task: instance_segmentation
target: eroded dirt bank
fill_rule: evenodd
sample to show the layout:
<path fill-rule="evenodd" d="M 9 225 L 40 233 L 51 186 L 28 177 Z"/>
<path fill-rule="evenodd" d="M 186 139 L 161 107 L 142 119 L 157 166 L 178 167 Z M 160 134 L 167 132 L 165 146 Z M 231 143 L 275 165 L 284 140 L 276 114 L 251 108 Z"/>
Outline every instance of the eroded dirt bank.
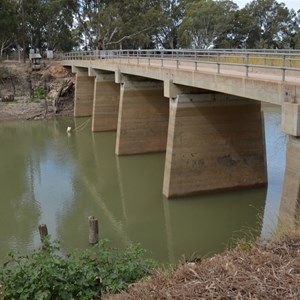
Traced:
<path fill-rule="evenodd" d="M 69 116 L 73 115 L 74 91 L 74 78 L 57 60 L 44 63 L 40 71 L 32 71 L 30 65 L 16 62 L 4 62 L 0 63 L 0 121 L 49 118 L 54 116 L 65 115 Z M 12 98 L 14 101 L 6 102 L 7 98 Z"/>

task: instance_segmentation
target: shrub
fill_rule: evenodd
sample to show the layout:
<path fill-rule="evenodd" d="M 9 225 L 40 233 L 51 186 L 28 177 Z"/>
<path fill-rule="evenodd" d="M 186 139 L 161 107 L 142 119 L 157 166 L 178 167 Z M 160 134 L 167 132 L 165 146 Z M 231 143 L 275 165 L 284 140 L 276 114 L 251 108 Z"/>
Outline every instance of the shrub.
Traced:
<path fill-rule="evenodd" d="M 10 77 L 11 75 L 11 71 L 6 67 L 0 66 L 0 79 L 6 79 Z"/>
<path fill-rule="evenodd" d="M 124 251 L 108 247 L 106 241 L 102 241 L 92 249 L 86 250 L 76 250 L 64 256 L 60 254 L 60 247 L 58 243 L 49 241 L 45 250 L 40 249 L 34 250 L 32 254 L 28 255 L 23 255 L 13 252 L 9 253 L 9 260 L 0 267 L 0 291 L 2 288 L 3 299 L 28 299 L 32 300 L 57 299 L 99 299 L 103 293 L 116 293 L 121 291 L 127 289 L 128 285 L 137 281 L 143 277 L 149 275 L 155 264 L 153 260 L 143 258 L 145 251 L 139 245 L 130 245 Z"/>
<path fill-rule="evenodd" d="M 36 99 L 40 100 L 41 99 L 46 99 L 47 94 L 47 90 L 43 87 L 40 86 L 34 89 L 34 93 L 33 98 Z"/>

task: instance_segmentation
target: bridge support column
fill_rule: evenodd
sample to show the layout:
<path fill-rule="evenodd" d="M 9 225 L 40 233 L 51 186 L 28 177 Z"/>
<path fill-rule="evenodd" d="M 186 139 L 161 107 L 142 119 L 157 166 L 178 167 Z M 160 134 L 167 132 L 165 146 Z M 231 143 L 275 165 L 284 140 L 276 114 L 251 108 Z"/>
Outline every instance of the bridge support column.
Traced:
<path fill-rule="evenodd" d="M 158 81 L 144 81 L 129 77 L 122 77 L 120 100 L 118 120 L 116 148 L 116 154 L 121 155 L 138 154 L 165 151 L 166 147 L 169 109 L 169 104 L 167 99 L 163 95 L 163 83 Z"/>
<path fill-rule="evenodd" d="M 296 137 L 289 136 L 287 145 L 286 160 L 286 165 L 282 197 L 279 216 L 280 223 L 279 224 L 279 230 L 294 229 L 300 226 L 300 139 Z"/>
<path fill-rule="evenodd" d="M 279 217 L 279 230 L 287 230 L 299 228 L 300 224 L 300 136 L 300 105 L 296 103 L 284 102 L 282 106 L 282 129 L 288 136 L 285 173 L 282 196 Z"/>
<path fill-rule="evenodd" d="M 170 101 L 170 108 L 169 127 L 163 189 L 163 194 L 167 197 L 172 197 L 241 188 L 260 186 L 265 186 L 267 181 L 265 159 L 264 129 L 262 115 L 260 109 L 260 102 L 245 100 L 239 100 L 235 97 L 221 94 L 202 94 L 180 95 Z"/>
<path fill-rule="evenodd" d="M 114 73 L 109 74 L 103 73 L 99 73 L 97 70 L 96 73 L 94 88 L 93 116 L 92 125 L 92 131 L 113 131 L 117 129 L 118 114 L 120 95 L 120 85 L 115 83 L 115 77 Z"/>
<path fill-rule="evenodd" d="M 73 73 L 76 73 L 75 82 L 75 88 L 74 111 L 74 117 L 83 117 L 92 116 L 93 107 L 94 89 L 94 77 L 90 77 L 88 73 L 88 68 L 73 67 L 72 70 Z"/>

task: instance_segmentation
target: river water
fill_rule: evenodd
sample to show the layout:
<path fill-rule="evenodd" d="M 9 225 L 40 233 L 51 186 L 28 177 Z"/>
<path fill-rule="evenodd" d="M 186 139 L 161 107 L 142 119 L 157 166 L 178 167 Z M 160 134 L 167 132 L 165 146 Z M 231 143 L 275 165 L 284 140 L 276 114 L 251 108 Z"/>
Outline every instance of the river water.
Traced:
<path fill-rule="evenodd" d="M 101 238 L 109 239 L 112 246 L 123 247 L 132 242 L 140 244 L 149 251 L 149 256 L 163 263 L 175 262 L 182 257 L 189 258 L 199 255 L 207 255 L 224 250 L 234 240 L 250 232 L 270 236 L 275 230 L 280 201 L 285 159 L 285 138 L 280 129 L 280 112 L 274 108 L 265 112 L 265 121 L 269 185 L 268 189 L 256 189 L 168 200 L 162 194 L 162 188 L 165 154 L 137 155 L 117 158 L 114 153 L 116 132 L 91 133 L 89 119 L 69 119 L 0 123 L 0 262 L 11 248 L 26 252 L 39 245 L 38 225 L 45 222 L 52 237 L 60 240 L 64 249 L 83 248 L 88 247 L 88 216 L 93 215 L 99 219 Z M 77 131 L 67 135 L 66 130 L 67 126 L 78 127 Z"/>

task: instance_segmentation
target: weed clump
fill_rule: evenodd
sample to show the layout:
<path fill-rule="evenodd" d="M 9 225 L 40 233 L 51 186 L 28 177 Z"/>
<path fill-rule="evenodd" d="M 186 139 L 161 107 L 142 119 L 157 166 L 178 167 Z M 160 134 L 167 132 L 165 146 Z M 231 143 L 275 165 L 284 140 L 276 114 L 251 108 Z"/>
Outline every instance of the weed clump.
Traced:
<path fill-rule="evenodd" d="M 99 299 L 104 293 L 116 293 L 127 289 L 128 285 L 137 281 L 145 276 L 149 275 L 155 264 L 152 260 L 143 258 L 145 251 L 139 245 L 132 245 L 123 250 L 107 247 L 107 241 L 102 241 L 92 249 L 86 250 L 77 250 L 64 256 L 60 254 L 61 249 L 58 243 L 48 241 L 46 249 L 37 249 L 30 255 L 21 255 L 12 251 L 9 255 L 9 259 L 4 265 L 0 267 L 0 289 L 3 299 L 31 299 L 54 299 Z"/>

